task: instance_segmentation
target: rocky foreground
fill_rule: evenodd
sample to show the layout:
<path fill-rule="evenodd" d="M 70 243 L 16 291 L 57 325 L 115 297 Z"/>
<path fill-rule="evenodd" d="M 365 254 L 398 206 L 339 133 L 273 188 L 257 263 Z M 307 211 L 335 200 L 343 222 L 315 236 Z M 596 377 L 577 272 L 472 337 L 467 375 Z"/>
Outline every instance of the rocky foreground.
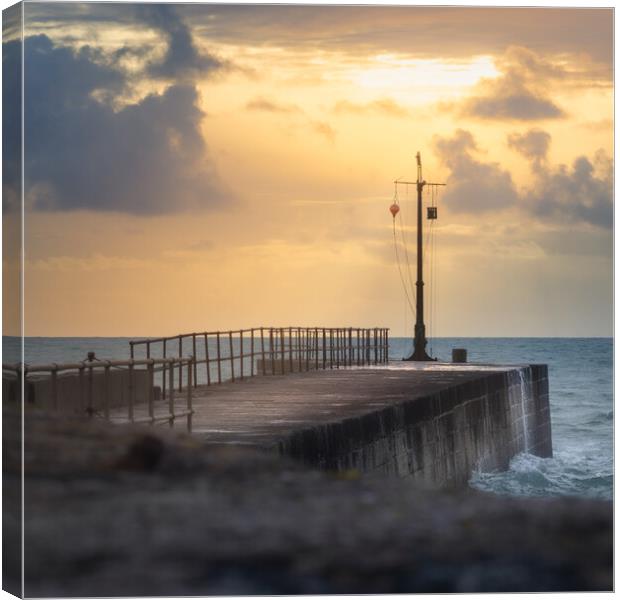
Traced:
<path fill-rule="evenodd" d="M 202 445 L 196 438 L 167 431 L 54 419 L 33 413 L 26 418 L 25 489 L 25 591 L 26 596 L 247 595 L 347 593 L 559 591 L 612 589 L 612 503 L 573 499 L 504 498 L 472 491 L 423 491 L 400 479 L 360 477 L 356 472 L 326 473 L 305 469 L 295 463 L 250 448 Z M 20 471 L 19 439 L 20 417 L 4 414 L 4 588 L 19 589 L 19 515 L 7 509 L 19 505 Z"/>

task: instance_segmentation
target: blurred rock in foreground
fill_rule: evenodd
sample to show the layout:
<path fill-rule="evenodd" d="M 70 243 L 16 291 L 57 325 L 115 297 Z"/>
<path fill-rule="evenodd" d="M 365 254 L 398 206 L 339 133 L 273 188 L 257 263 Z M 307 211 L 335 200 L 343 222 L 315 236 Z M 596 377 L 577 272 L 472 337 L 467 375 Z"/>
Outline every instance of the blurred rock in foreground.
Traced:
<path fill-rule="evenodd" d="M 450 492 L 424 491 L 396 478 L 362 478 L 355 472 L 332 474 L 309 470 L 271 454 L 232 446 L 203 446 L 191 436 L 173 435 L 164 429 L 142 429 L 79 421 L 64 421 L 34 414 L 27 416 L 25 434 L 25 592 L 26 596 L 250 595 L 346 593 L 558 591 L 612 590 L 612 506 L 610 502 L 570 499 L 504 498 L 472 491 Z M 19 415 L 5 414 L 5 498 L 20 494 Z M 5 548 L 19 548 L 19 519 L 5 514 Z M 5 556 L 5 586 L 19 583 L 19 555 Z"/>

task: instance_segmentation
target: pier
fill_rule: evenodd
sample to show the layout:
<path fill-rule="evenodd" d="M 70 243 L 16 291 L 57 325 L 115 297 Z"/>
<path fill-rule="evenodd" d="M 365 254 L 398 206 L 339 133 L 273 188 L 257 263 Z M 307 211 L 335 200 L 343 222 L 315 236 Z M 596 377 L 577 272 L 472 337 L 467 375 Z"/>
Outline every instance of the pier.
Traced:
<path fill-rule="evenodd" d="M 241 382 L 212 387 L 203 386 L 194 390 L 192 434 L 207 443 L 253 446 L 294 458 L 309 466 L 329 470 L 344 471 L 352 469 L 365 473 L 410 477 L 426 485 L 437 487 L 466 485 L 474 469 L 505 469 L 513 455 L 524 451 L 541 456 L 551 456 L 552 448 L 548 396 L 547 370 L 545 365 L 502 366 L 434 364 L 425 366 L 392 361 L 382 367 L 347 368 L 254 378 Z"/>
<path fill-rule="evenodd" d="M 27 365 L 24 372 L 26 405 L 54 412 L 99 418 L 117 423 L 150 424 L 189 432 L 203 443 L 250 446 L 293 458 L 308 466 L 331 471 L 355 470 L 365 474 L 403 476 L 433 487 L 466 486 L 474 470 L 506 469 L 514 455 L 524 452 L 546 457 L 552 454 L 547 372 L 546 365 L 482 365 L 388 360 L 389 340 L 385 329 L 287 327 L 182 334 L 174 337 L 131 341 L 131 359 L 123 361 L 97 360 L 61 365 Z M 2 377 L 7 399 L 18 398 L 19 369 L 10 377 Z M 12 371 L 5 366 L 5 376 Z"/>

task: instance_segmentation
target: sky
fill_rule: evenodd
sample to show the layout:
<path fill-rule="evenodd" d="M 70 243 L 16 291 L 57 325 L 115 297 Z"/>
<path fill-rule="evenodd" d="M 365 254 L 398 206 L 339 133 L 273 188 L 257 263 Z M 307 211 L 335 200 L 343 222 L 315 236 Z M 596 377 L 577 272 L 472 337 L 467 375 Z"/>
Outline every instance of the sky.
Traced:
<path fill-rule="evenodd" d="M 424 179 L 448 184 L 433 198 L 439 208 L 426 260 L 427 333 L 434 336 L 612 336 L 613 252 L 613 11 L 609 9 L 230 5 L 30 2 L 24 4 L 24 201 L 25 205 L 24 328 L 31 336 L 159 336 L 187 332 L 269 325 L 390 327 L 392 336 L 412 335 L 413 320 L 398 272 L 396 249 L 408 283 L 406 256 L 415 264 L 415 209 L 413 190 L 394 189 L 394 179 L 416 179 L 415 153 L 421 152 Z M 20 69 L 20 29 L 5 10 L 3 54 L 3 146 L 17 148 L 19 141 L 19 86 L 8 78 Z M 5 151 L 3 195 L 5 289 L 18 268 L 11 229 L 17 229 L 20 199 L 18 158 Z M 4 331 L 10 334 L 16 306 L 4 300 Z M 400 203 L 395 245 L 390 204 Z"/>

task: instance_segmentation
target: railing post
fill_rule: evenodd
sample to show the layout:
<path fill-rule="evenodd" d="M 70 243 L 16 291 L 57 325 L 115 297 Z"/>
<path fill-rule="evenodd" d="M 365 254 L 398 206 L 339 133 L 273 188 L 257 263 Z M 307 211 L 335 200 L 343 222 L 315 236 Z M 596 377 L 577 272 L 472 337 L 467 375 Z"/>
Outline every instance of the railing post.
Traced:
<path fill-rule="evenodd" d="M 89 364 L 88 381 L 88 406 L 87 408 L 90 415 L 92 416 L 93 412 L 93 368 L 92 364 L 93 363 Z"/>
<path fill-rule="evenodd" d="M 380 362 L 383 363 L 385 362 L 385 347 L 384 340 L 385 342 L 384 330 L 382 327 L 379 331 L 380 337 Z"/>
<path fill-rule="evenodd" d="M 333 340 L 333 352 L 335 367 L 339 369 L 339 329 L 334 327 Z"/>
<path fill-rule="evenodd" d="M 154 361 L 151 359 L 148 360 L 152 361 L 147 365 L 149 385 L 148 386 L 148 414 L 149 418 L 153 421 L 154 417 Z"/>
<path fill-rule="evenodd" d="M 133 359 L 134 359 L 134 342 L 132 341 L 129 342 L 130 346 L 130 358 Z"/>
<path fill-rule="evenodd" d="M 104 369 L 104 416 L 107 421 L 110 417 L 109 411 L 110 407 L 109 406 L 109 384 L 110 364 L 107 360 Z"/>
<path fill-rule="evenodd" d="M 243 330 L 239 330 L 240 350 L 240 379 L 242 380 L 244 376 L 244 369 L 243 360 L 244 356 L 243 347 Z"/>
<path fill-rule="evenodd" d="M 151 345 L 150 341 L 147 341 L 146 344 L 146 358 L 149 359 L 151 358 Z M 133 356 L 132 357 L 133 359 Z"/>
<path fill-rule="evenodd" d="M 209 352 L 208 343 L 208 335 L 205 331 L 204 335 L 205 345 L 205 360 L 207 379 L 207 385 L 209 386 L 211 385 L 210 364 Z"/>
<path fill-rule="evenodd" d="M 336 364 L 336 368 L 339 369 L 340 367 L 341 354 L 341 350 L 340 346 L 341 342 L 340 337 L 341 331 L 338 327 L 335 332 L 335 342 L 336 346 L 335 350 Z"/>
<path fill-rule="evenodd" d="M 193 355 L 194 358 L 193 363 L 193 384 L 195 388 L 198 382 L 197 371 L 197 363 L 196 358 L 197 354 L 196 339 L 196 333 L 192 333 Z M 189 380 L 188 381 L 188 385 L 190 385 Z"/>
<path fill-rule="evenodd" d="M 182 364 L 183 363 L 179 362 L 179 381 L 178 386 L 179 392 L 182 392 Z M 183 354 L 182 353 L 182 336 L 180 335 L 178 336 L 179 344 L 179 358 L 182 358 Z"/>
<path fill-rule="evenodd" d="M 216 333 L 216 339 L 217 361 L 218 384 L 222 384 L 221 363 L 221 352 L 220 333 L 218 330 Z"/>
<path fill-rule="evenodd" d="M 234 353 L 233 344 L 232 331 L 229 331 L 229 346 L 231 365 L 231 380 L 235 382 L 234 360 Z"/>
<path fill-rule="evenodd" d="M 162 399 L 165 400 L 167 393 L 166 381 L 167 373 L 167 366 L 165 362 L 162 371 Z M 166 339 L 163 339 L 163 358 L 166 359 L 167 352 L 167 348 Z"/>
<path fill-rule="evenodd" d="M 314 342 L 315 352 L 315 370 L 317 370 L 318 372 L 319 364 L 319 341 L 318 328 L 315 328 L 315 338 Z"/>
<path fill-rule="evenodd" d="M 326 332 L 325 328 L 322 328 L 322 367 L 324 371 L 326 368 L 326 358 L 327 360 L 326 351 Z"/>
<path fill-rule="evenodd" d="M 262 327 L 260 328 L 261 340 L 261 346 L 262 368 L 262 375 L 265 376 L 266 374 L 265 355 L 265 351 L 264 328 Z"/>
<path fill-rule="evenodd" d="M 170 428 L 174 428 L 174 417 L 175 419 L 174 410 L 174 358 L 171 358 L 169 364 L 169 397 L 168 401 L 169 415 L 169 424 Z"/>
<path fill-rule="evenodd" d="M 289 350 L 289 364 L 290 372 L 293 373 L 293 354 L 292 333 L 292 329 L 290 326 L 288 330 Z"/>
<path fill-rule="evenodd" d="M 284 332 L 284 328 L 280 328 L 281 357 L 281 369 L 283 375 L 285 372 L 285 355 Z"/>
<path fill-rule="evenodd" d="M 389 332 L 386 328 L 384 332 L 385 346 L 385 362 L 388 363 L 389 361 Z"/>
<path fill-rule="evenodd" d="M 133 369 L 134 371 L 133 359 L 129 364 L 128 375 L 128 415 L 130 422 L 134 422 L 134 400 Z M 92 374 L 92 367 L 90 367 L 91 372 Z"/>
<path fill-rule="evenodd" d="M 271 369 L 272 373 L 270 374 L 274 375 L 275 373 L 275 364 L 276 356 L 274 350 L 274 341 L 273 328 L 270 328 L 269 332 L 270 338 L 270 347 L 271 365 Z"/>
<path fill-rule="evenodd" d="M 373 328 L 373 335 L 374 355 L 374 364 L 376 365 L 378 362 L 378 333 L 377 328 Z"/>
<path fill-rule="evenodd" d="M 193 356 L 189 362 L 188 360 L 187 385 L 187 429 L 190 434 L 192 430 L 192 419 L 193 415 L 192 400 L 192 373 L 195 366 L 195 356 Z"/>
<path fill-rule="evenodd" d="M 352 328 L 349 328 L 348 333 L 348 362 L 349 366 L 352 366 L 353 362 L 353 353 L 352 332 Z"/>
<path fill-rule="evenodd" d="M 250 376 L 253 377 L 254 375 L 254 367 L 255 369 L 254 362 L 254 330 L 252 327 L 250 330 L 251 337 L 250 348 Z"/>

